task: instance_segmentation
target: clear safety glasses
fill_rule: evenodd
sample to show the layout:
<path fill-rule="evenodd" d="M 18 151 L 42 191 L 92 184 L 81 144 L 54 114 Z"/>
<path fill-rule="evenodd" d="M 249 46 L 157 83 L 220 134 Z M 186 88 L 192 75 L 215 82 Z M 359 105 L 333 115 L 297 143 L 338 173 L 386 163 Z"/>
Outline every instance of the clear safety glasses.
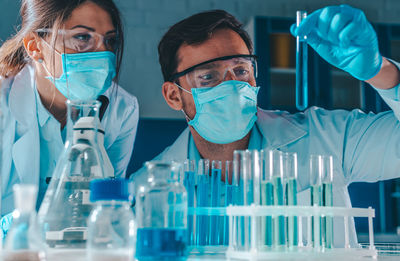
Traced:
<path fill-rule="evenodd" d="M 254 55 L 234 55 L 232 56 L 226 56 L 206 61 L 191 67 L 181 72 L 177 73 L 172 76 L 170 81 L 176 81 L 180 77 L 185 76 L 191 88 L 214 87 L 227 79 L 228 75 L 234 80 L 249 82 L 254 80 L 257 76 L 257 57 Z"/>
<path fill-rule="evenodd" d="M 69 30 L 62 29 L 58 30 L 58 35 L 63 37 L 58 37 L 57 40 L 62 44 L 64 44 L 65 48 L 73 50 L 77 52 L 91 52 L 98 51 L 101 47 L 103 43 L 107 51 L 116 52 L 119 48 L 121 44 L 117 33 L 111 33 L 104 36 L 98 33 L 82 28 L 77 28 Z M 43 29 L 36 30 L 39 36 L 43 37 L 45 33 L 53 33 L 53 29 L 45 28 Z"/>

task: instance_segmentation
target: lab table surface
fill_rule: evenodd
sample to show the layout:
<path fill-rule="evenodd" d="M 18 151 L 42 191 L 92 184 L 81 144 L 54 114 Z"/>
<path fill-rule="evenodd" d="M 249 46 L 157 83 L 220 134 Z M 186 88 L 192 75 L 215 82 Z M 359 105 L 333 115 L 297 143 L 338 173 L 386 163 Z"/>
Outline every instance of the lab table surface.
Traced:
<path fill-rule="evenodd" d="M 48 257 L 47 261 L 87 261 L 86 257 L 85 250 L 52 250 L 48 252 Z M 224 254 L 208 254 L 204 255 L 193 255 L 189 256 L 188 261 L 202 261 L 206 260 L 217 261 L 223 261 L 227 260 Z M 369 258 L 357 259 L 358 260 L 368 260 L 373 261 L 371 260 L 384 261 L 400 261 L 400 255 L 398 256 L 380 256 L 376 259 Z M 97 259 L 96 261 L 110 260 L 117 261 L 121 261 L 126 259 L 114 258 L 111 259 L 107 258 L 102 259 Z M 350 261 L 355 259 L 350 256 L 347 260 L 340 260 L 343 261 Z M 291 261 L 288 259 L 281 259 L 287 261 Z M 295 260 L 301 260 L 299 259 L 292 259 Z M 313 260 L 311 259 L 305 259 L 308 260 Z"/>

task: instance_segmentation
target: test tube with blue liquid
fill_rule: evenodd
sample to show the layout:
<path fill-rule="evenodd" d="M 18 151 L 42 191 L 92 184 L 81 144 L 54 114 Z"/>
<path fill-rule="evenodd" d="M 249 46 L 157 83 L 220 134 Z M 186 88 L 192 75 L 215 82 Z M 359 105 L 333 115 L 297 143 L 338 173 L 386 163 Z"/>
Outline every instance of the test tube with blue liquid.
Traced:
<path fill-rule="evenodd" d="M 324 166 L 323 159 L 323 155 L 310 155 L 310 184 L 311 206 L 319 207 L 323 205 L 323 196 L 322 175 Z M 321 230 L 322 224 L 322 218 L 319 216 L 314 216 L 310 225 L 309 229 L 312 229 L 309 233 L 308 245 L 312 246 L 316 249 L 322 248 L 322 234 Z"/>
<path fill-rule="evenodd" d="M 195 178 L 196 180 L 195 172 L 196 164 L 195 160 L 191 160 L 187 159 L 188 160 L 185 160 L 183 165 L 184 177 L 183 183 L 187 191 L 188 203 L 188 208 L 194 208 L 195 206 L 195 184 L 196 186 Z M 190 245 L 196 244 L 195 243 L 194 219 L 194 214 L 188 214 L 188 241 Z"/>
<path fill-rule="evenodd" d="M 328 155 L 322 157 L 323 161 L 322 180 L 322 205 L 325 206 L 332 207 L 333 205 L 333 157 Z M 327 248 L 333 248 L 333 217 L 327 216 L 322 218 L 322 222 L 323 246 Z"/>
<path fill-rule="evenodd" d="M 240 192 L 239 204 L 247 206 L 251 205 L 253 202 L 253 185 L 251 157 L 251 152 L 248 150 L 239 150 L 234 152 L 234 161 L 238 164 L 239 174 L 239 185 L 241 193 Z M 250 234 L 250 224 L 250 217 L 240 217 L 238 221 L 240 223 L 239 226 L 244 229 L 238 230 L 238 235 L 240 247 L 244 248 L 245 250 L 249 250 Z"/>
<path fill-rule="evenodd" d="M 272 163 L 270 159 L 271 157 L 271 150 L 262 150 L 260 153 L 261 161 L 260 159 L 261 175 L 261 205 L 269 206 L 274 205 L 274 189 L 272 175 Z M 261 230 L 261 235 L 262 239 L 261 240 L 262 244 L 268 247 L 273 247 L 273 222 L 271 216 L 266 216 L 261 224 L 262 229 Z"/>
<path fill-rule="evenodd" d="M 197 176 L 197 192 L 196 190 L 197 207 L 210 207 L 209 197 L 210 175 L 210 165 L 209 160 L 205 159 L 201 159 L 198 161 Z M 209 217 L 204 215 L 197 215 L 196 218 L 196 244 L 202 246 L 207 245 L 209 241 L 209 235 L 208 231 L 209 223 Z"/>
<path fill-rule="evenodd" d="M 284 200 L 283 177 L 283 156 L 282 151 L 274 150 L 269 153 L 272 174 L 273 188 L 274 206 L 280 206 L 284 205 Z M 285 220 L 285 216 L 278 216 L 273 218 L 274 228 L 274 247 L 278 249 L 283 249 L 286 245 Z"/>
<path fill-rule="evenodd" d="M 221 177 L 222 169 L 222 161 L 212 161 L 211 168 L 211 207 L 220 207 L 222 187 Z M 221 228 L 222 222 L 221 217 L 213 215 L 210 221 L 210 231 L 209 229 L 210 240 L 209 245 L 219 245 L 221 241 L 221 234 L 223 231 Z"/>
<path fill-rule="evenodd" d="M 238 200 L 238 194 L 240 193 L 239 186 L 239 178 L 237 168 L 235 168 L 234 161 L 226 161 L 225 164 L 225 174 L 224 178 L 225 182 L 225 197 L 224 206 L 227 207 L 230 205 L 234 205 Z M 229 242 L 229 218 L 226 216 L 224 219 L 224 239 L 223 244 L 228 246 Z"/>
<path fill-rule="evenodd" d="M 308 61 L 307 38 L 306 36 L 297 36 L 296 39 L 296 108 L 301 111 L 305 110 L 308 106 L 308 67 L 307 63 Z M 302 21 L 307 17 L 307 12 L 303 11 L 296 11 L 296 22 L 297 28 Z"/>
<path fill-rule="evenodd" d="M 281 155 L 283 155 L 283 171 L 285 187 L 286 205 L 291 206 L 296 206 L 297 204 L 297 160 L 297 153 L 285 152 Z M 287 240 L 289 249 L 292 249 L 298 245 L 298 217 L 294 216 L 289 216 L 287 219 Z"/>

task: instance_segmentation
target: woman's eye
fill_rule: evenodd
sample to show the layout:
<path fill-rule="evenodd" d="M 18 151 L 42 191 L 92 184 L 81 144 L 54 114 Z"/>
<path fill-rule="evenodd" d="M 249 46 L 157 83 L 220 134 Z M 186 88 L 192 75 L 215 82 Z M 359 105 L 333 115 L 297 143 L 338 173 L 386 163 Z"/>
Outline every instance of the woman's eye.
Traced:
<path fill-rule="evenodd" d="M 78 35 L 74 35 L 74 39 L 75 39 L 86 42 L 90 40 L 92 38 L 90 34 L 76 34 Z"/>

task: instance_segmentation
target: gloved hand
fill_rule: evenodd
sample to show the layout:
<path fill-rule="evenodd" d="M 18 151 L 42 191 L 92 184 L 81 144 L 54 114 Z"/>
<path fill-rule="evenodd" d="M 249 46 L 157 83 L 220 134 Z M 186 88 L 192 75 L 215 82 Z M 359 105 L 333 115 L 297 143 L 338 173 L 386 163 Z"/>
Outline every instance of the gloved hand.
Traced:
<path fill-rule="evenodd" d="M 0 223 L 3 234 L 3 240 L 6 237 L 7 233 L 11 226 L 13 218 L 12 215 L 12 213 L 10 213 L 4 216 L 0 219 Z"/>
<path fill-rule="evenodd" d="M 295 24 L 291 26 L 291 32 L 294 36 L 307 37 L 307 43 L 323 58 L 331 64 L 349 73 L 359 80 L 368 80 L 372 78 L 379 72 L 382 62 L 382 57 L 379 52 L 377 36 L 372 26 L 367 20 L 363 12 L 347 5 L 341 5 L 339 6 L 331 6 L 320 9 L 312 13 L 300 23 L 299 28 Z"/>

